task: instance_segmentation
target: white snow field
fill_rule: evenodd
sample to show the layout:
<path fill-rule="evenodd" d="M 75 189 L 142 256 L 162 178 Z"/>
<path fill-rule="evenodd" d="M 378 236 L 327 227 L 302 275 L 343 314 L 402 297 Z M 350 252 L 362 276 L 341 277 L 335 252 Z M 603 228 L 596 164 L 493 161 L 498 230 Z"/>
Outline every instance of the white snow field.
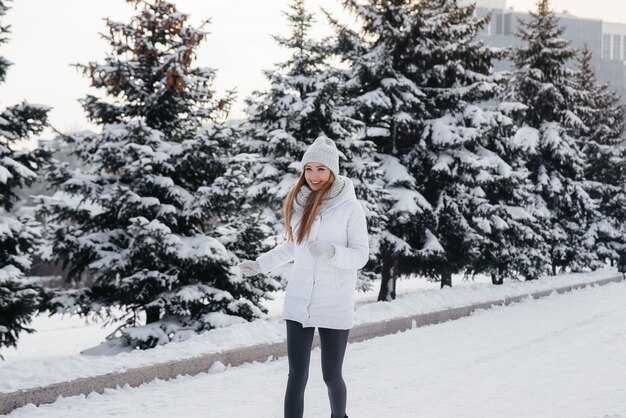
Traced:
<path fill-rule="evenodd" d="M 602 286 L 590 287 L 568 293 L 477 312 L 469 317 L 348 345 L 344 369 L 348 390 L 348 414 L 351 418 L 530 417 L 612 417 L 626 417 L 626 281 Z M 55 403 L 38 407 L 28 405 L 12 412 L 8 417 L 151 417 L 282 418 L 282 397 L 287 376 L 287 361 L 282 358 L 271 362 L 250 364 L 234 368 L 214 367 L 211 373 L 179 378 L 168 382 L 156 381 L 134 388 L 125 387 L 100 394 L 60 399 Z M 311 371 L 306 395 L 305 418 L 328 418 L 330 414 L 320 370 L 320 351 L 316 348 L 312 354 Z"/>
<path fill-rule="evenodd" d="M 120 371 L 163 362 L 192 358 L 204 354 L 221 352 L 238 347 L 269 343 L 279 343 L 285 340 L 285 323 L 278 318 L 283 307 L 276 304 L 277 299 L 270 308 L 270 319 L 237 324 L 205 332 L 181 342 L 171 343 L 145 351 L 119 352 L 115 350 L 109 355 L 78 355 L 78 347 L 88 348 L 88 338 L 91 344 L 101 342 L 105 334 L 98 336 L 97 325 L 92 325 L 83 331 L 76 323 L 75 318 L 69 318 L 70 329 L 53 330 L 54 324 L 49 322 L 50 332 L 32 334 L 32 340 L 26 341 L 30 358 L 12 358 L 9 354 L 6 361 L 0 363 L 0 393 L 4 393 Z M 407 292 L 393 301 L 361 304 L 355 310 L 355 324 L 374 322 L 432 312 L 528 294 L 532 292 L 552 289 L 570 285 L 592 283 L 596 280 L 618 275 L 615 268 L 610 268 L 599 271 L 548 277 L 530 282 L 508 282 L 500 286 L 494 286 L 489 283 L 469 283 L 451 288 L 422 290 L 413 292 Z M 362 294 L 358 297 L 376 297 Z M 17 352 L 23 347 L 20 342 Z"/>

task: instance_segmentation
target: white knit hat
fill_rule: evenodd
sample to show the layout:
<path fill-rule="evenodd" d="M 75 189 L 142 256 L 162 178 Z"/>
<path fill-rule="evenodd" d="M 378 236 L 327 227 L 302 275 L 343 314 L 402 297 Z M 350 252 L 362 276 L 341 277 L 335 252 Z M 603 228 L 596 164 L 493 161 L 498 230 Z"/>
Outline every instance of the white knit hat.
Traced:
<path fill-rule="evenodd" d="M 337 148 L 333 140 L 327 137 L 319 136 L 314 142 L 306 151 L 302 158 L 302 168 L 303 170 L 306 163 L 313 162 L 321 163 L 330 169 L 336 180 L 339 176 L 339 156 Z"/>

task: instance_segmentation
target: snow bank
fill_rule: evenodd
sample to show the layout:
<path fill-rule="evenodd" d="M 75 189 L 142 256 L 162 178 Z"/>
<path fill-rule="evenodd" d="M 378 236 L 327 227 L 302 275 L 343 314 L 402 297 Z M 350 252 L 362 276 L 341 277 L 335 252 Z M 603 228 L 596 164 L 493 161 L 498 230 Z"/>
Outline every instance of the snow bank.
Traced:
<path fill-rule="evenodd" d="M 476 418 L 626 417 L 626 358 L 623 352 L 626 342 L 624 301 L 626 297 L 626 283 L 615 283 L 536 300 L 527 300 L 509 307 L 482 310 L 461 320 L 407 331 L 350 345 L 344 363 L 344 375 L 348 389 L 348 415 L 359 418 Z M 68 417 L 117 418 L 121 416 L 149 418 L 182 416 L 188 418 L 227 417 L 282 418 L 283 396 L 289 367 L 285 358 L 276 361 L 248 364 L 230 369 L 217 362 L 210 372 L 167 381 L 155 380 L 136 388 L 125 386 L 103 392 L 57 399 L 53 404 L 36 407 L 31 404 L 10 413 L 9 418 L 64 418 Z M 327 392 L 320 366 L 321 350 L 314 349 L 311 358 L 311 370 L 306 391 L 305 416 L 311 418 L 328 418 L 330 414 Z"/>
<path fill-rule="evenodd" d="M 542 291 L 578 284 L 593 282 L 601 279 L 615 276 L 619 274 L 616 269 L 605 269 L 588 273 L 570 274 L 554 277 L 548 277 L 529 282 L 510 282 L 499 286 L 495 286 L 489 283 L 479 283 L 467 286 L 430 290 L 417 293 L 408 294 L 391 302 L 377 302 L 360 307 L 355 313 L 355 325 L 370 322 L 377 322 L 412 315 L 422 314 L 454 308 Z"/>
<path fill-rule="evenodd" d="M 216 353 L 243 346 L 281 342 L 286 338 L 282 320 L 259 321 L 235 325 L 225 328 L 215 329 L 193 337 L 183 342 L 169 344 L 145 351 L 135 351 L 107 357 L 75 356 L 57 359 L 37 359 L 7 364 L 0 367 L 0 392 L 8 392 L 125 370 L 165 362 L 192 358 L 203 354 Z M 482 283 L 443 289 L 429 290 L 402 296 L 392 302 L 378 302 L 362 306 L 355 310 L 355 325 L 441 310 L 510 297 L 577 284 L 591 283 L 597 280 L 617 275 L 616 269 L 607 269 L 591 273 L 575 274 L 545 278 L 532 282 L 513 282 L 498 286 Z"/>

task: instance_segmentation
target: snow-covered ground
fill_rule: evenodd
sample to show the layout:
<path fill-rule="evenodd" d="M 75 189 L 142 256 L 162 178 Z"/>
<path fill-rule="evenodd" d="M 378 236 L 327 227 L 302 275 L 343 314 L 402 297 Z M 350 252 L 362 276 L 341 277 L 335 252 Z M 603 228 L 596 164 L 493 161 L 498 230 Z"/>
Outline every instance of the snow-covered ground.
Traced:
<path fill-rule="evenodd" d="M 348 387 L 348 416 L 359 418 L 480 417 L 485 418 L 626 417 L 626 325 L 626 281 L 511 305 L 478 312 L 469 317 L 349 345 L 343 370 Z M 88 416 L 92 418 L 120 416 L 145 417 L 282 418 L 282 398 L 287 375 L 286 358 L 225 369 L 216 367 L 213 373 L 179 378 L 170 382 L 155 381 L 137 388 L 127 387 L 99 394 L 61 399 L 53 404 L 36 407 L 30 405 L 12 412 L 9 417 L 47 417 Z M 305 418 L 328 418 L 329 412 L 326 393 L 320 370 L 320 351 L 316 348 L 312 354 L 311 371 L 306 395 Z"/>
<path fill-rule="evenodd" d="M 285 341 L 284 323 L 276 317 L 280 315 L 280 301 L 276 300 L 270 310 L 273 319 L 234 325 L 209 331 L 179 343 L 171 343 L 151 350 L 122 353 L 112 356 L 89 356 L 76 354 L 78 347 L 87 348 L 86 341 L 80 342 L 82 334 L 94 334 L 92 345 L 102 341 L 104 334 L 97 336 L 97 326 L 83 328 L 78 327 L 34 334 L 33 339 L 39 335 L 38 348 L 31 348 L 32 357 L 0 363 L 0 392 L 7 392 L 124 370 L 169 361 L 192 358 L 203 354 L 219 352 L 241 346 Z M 541 290 L 551 289 L 577 283 L 588 283 L 603 277 L 616 276 L 615 268 L 584 274 L 573 274 L 527 282 L 511 282 L 498 287 L 487 283 L 475 283 L 444 289 L 435 289 L 410 292 L 404 288 L 404 294 L 394 301 L 362 304 L 356 309 L 355 323 L 359 324 L 436 311 L 519 295 Z M 63 346 L 69 346 L 73 339 L 72 349 L 63 354 Z M 376 295 L 360 295 L 364 299 Z M 438 285 L 429 284 L 432 288 Z"/>
<path fill-rule="evenodd" d="M 9 364 L 27 360 L 44 359 L 54 360 L 56 358 L 79 355 L 84 350 L 99 344 L 120 325 L 118 324 L 106 325 L 93 321 L 87 321 L 77 316 L 61 315 L 42 315 L 35 317 L 30 327 L 36 330 L 31 334 L 22 333 L 17 348 L 11 347 L 4 347 L 0 349 L 0 353 L 6 360 L 0 362 L 0 367 Z M 414 278 L 397 280 L 397 292 L 398 296 L 417 291 L 439 289 L 439 283 L 431 282 L 424 279 L 412 277 Z M 282 306 L 284 298 L 284 290 L 272 294 L 274 299 L 265 301 L 264 305 L 268 309 L 270 318 L 279 319 L 282 313 Z M 376 301 L 379 286 L 377 283 L 370 292 L 359 292 L 356 297 L 357 306 Z M 474 281 L 463 281 L 460 276 L 455 278 L 454 286 L 462 286 L 488 282 L 488 277 L 480 276 Z"/>

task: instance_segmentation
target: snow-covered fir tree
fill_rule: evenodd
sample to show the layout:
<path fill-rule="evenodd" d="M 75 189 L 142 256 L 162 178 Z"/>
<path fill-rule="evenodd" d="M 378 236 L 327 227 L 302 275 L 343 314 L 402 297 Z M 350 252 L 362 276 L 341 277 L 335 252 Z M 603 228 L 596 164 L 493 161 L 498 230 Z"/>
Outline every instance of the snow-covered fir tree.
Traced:
<path fill-rule="evenodd" d="M 576 114 L 576 104 L 583 99 L 575 84 L 575 71 L 568 67 L 569 62 L 576 54 L 567 41 L 561 38 L 563 31 L 547 0 L 540 0 L 537 4 L 537 10 L 532 12 L 528 21 L 522 21 L 518 35 L 524 43 L 522 47 L 513 49 L 511 57 L 516 67 L 506 96 L 508 100 L 523 103 L 526 107 L 523 117 L 519 121 L 520 129 L 525 132 L 524 139 L 530 144 L 525 164 L 529 172 L 530 191 L 535 197 L 535 209 L 546 213 L 544 233 L 545 251 L 549 254 L 551 271 L 556 274 L 558 268 L 578 271 L 599 266 L 595 250 L 593 227 L 598 218 L 597 206 L 586 190 L 584 180 L 585 160 L 574 135 L 584 123 Z"/>
<path fill-rule="evenodd" d="M 585 45 L 578 58 L 579 68 L 577 75 L 577 88 L 583 99 L 577 105 L 576 111 L 584 125 L 575 132 L 586 159 L 585 174 L 588 194 L 597 202 L 601 216 L 594 226 L 596 251 L 599 259 L 614 262 L 618 260 L 621 253 L 626 250 L 626 144 L 624 144 L 624 133 L 626 109 L 619 101 L 619 97 L 605 84 L 599 85 L 596 78 L 595 70 L 591 64 L 592 55 Z"/>
<path fill-rule="evenodd" d="M 340 52 L 352 68 L 351 95 L 357 118 L 367 125 L 366 136 L 378 145 L 379 157 L 386 171 L 387 186 L 394 198 L 387 210 L 389 217 L 389 244 L 379 300 L 393 298 L 396 276 L 401 273 L 421 273 L 441 281 L 442 286 L 451 284 L 452 274 L 462 272 L 488 272 L 497 277 L 511 274 L 510 260 L 521 243 L 511 241 L 516 229 L 526 228 L 532 217 L 523 210 L 523 198 L 514 194 L 517 186 L 526 177 L 514 158 L 516 148 L 511 140 L 505 145 L 499 139 L 511 133 L 514 121 L 507 114 L 522 106 L 511 103 L 501 108 L 487 102 L 496 98 L 504 80 L 500 74 L 494 74 L 491 62 L 500 52 L 474 40 L 476 35 L 488 20 L 473 18 L 474 6 L 464 6 L 455 1 L 367 1 L 348 0 L 343 4 L 361 20 L 362 31 L 351 30 L 337 24 Z"/>
<path fill-rule="evenodd" d="M 178 11 L 173 3 L 162 0 L 145 1 L 129 0 L 137 10 L 128 24 L 107 20 L 108 33 L 104 35 L 111 49 L 104 62 L 78 66 L 90 78 L 92 86 L 104 93 L 101 97 L 90 95 L 81 101 L 89 119 L 102 127 L 100 132 L 66 136 L 85 168 L 72 170 L 66 164 L 50 167 L 49 178 L 65 196 L 45 199 L 41 209 L 48 222 L 53 256 L 68 265 L 70 278 L 77 280 L 86 272 L 94 279 L 91 287 L 56 297 L 50 303 L 56 310 L 79 310 L 98 313 L 104 308 L 109 320 L 125 319 L 121 334 L 132 346 L 144 348 L 182 338 L 187 334 L 263 316 L 267 311 L 260 303 L 277 284 L 261 276 L 243 279 L 236 265 L 240 259 L 255 251 L 267 233 L 256 222 L 259 215 L 246 205 L 244 191 L 250 184 L 251 156 L 234 154 L 233 146 L 237 133 L 218 121 L 224 117 L 233 97 L 216 98 L 212 89 L 215 73 L 213 69 L 194 66 L 195 50 L 208 34 L 203 28 L 194 28 L 187 22 L 188 16 Z M 118 319 L 110 308 L 123 307 L 125 313 Z M 138 327 L 144 314 L 147 325 Z"/>
<path fill-rule="evenodd" d="M 444 251 L 444 256 L 425 257 L 421 261 L 427 273 L 441 280 L 442 285 L 451 285 L 451 275 L 455 273 L 487 273 L 495 284 L 501 284 L 504 278 L 526 273 L 533 268 L 531 260 L 536 263 L 536 256 L 531 256 L 537 229 L 535 217 L 525 209 L 530 197 L 519 192 L 519 186 L 526 181 L 526 173 L 518 158 L 523 151 L 512 134 L 515 130 L 512 118 L 523 105 L 514 102 L 497 104 L 506 78 L 493 70 L 492 61 L 502 55 L 500 51 L 477 41 L 475 36 L 488 23 L 488 18 L 474 18 L 475 5 L 465 6 L 459 1 L 435 1 L 421 1 L 415 14 L 421 41 L 417 61 L 422 63 L 416 72 L 416 80 L 425 95 L 425 116 L 419 141 L 421 145 L 410 153 L 407 163 L 423 194 L 435 210 L 436 228 L 433 232 Z"/>
<path fill-rule="evenodd" d="M 34 248 L 39 242 L 41 234 L 40 224 L 30 217 L 18 217 L 11 211 L 18 199 L 16 192 L 19 188 L 31 184 L 37 177 L 37 172 L 47 158 L 47 153 L 41 149 L 29 150 L 20 150 L 21 142 L 41 133 L 47 125 L 48 107 L 24 102 L 0 111 L 0 347 L 15 346 L 21 332 L 33 332 L 28 326 L 33 315 L 38 312 L 41 295 L 41 287 L 24 276 L 30 269 Z M 3 57 L 0 57 L 0 82 L 4 82 L 7 70 L 11 63 Z M 0 44 L 6 43 L 9 27 L 0 24 Z M 4 16 L 8 9 L 5 1 L 0 0 L 0 17 Z"/>
<path fill-rule="evenodd" d="M 486 122 L 480 136 L 479 155 L 490 169 L 481 171 L 478 176 L 478 187 L 473 191 L 477 198 L 470 207 L 475 212 L 470 221 L 480 232 L 483 238 L 476 249 L 476 256 L 468 267 L 467 272 L 471 274 L 485 274 L 491 277 L 493 284 L 502 284 L 506 278 L 532 280 L 544 273 L 549 261 L 542 230 L 545 224 L 545 212 L 536 208 L 534 196 L 528 188 L 529 174 L 525 166 L 526 154 L 533 148 L 534 138 L 526 129 L 518 129 L 515 122 L 526 108 L 519 103 L 496 101 L 493 109 L 486 105 L 486 110 L 481 117 Z"/>
<path fill-rule="evenodd" d="M 305 0 L 295 0 L 291 3 L 289 12 L 285 13 L 291 29 L 289 37 L 274 36 L 277 43 L 293 52 L 288 60 L 264 72 L 270 85 L 267 90 L 254 92 L 252 97 L 248 99 L 248 136 L 243 144 L 244 148 L 261 156 L 255 175 L 257 182 L 250 191 L 251 198 L 259 205 L 274 213 L 274 223 L 277 234 L 283 229 L 280 223 L 280 210 L 282 202 L 299 174 L 299 160 L 306 149 L 318 136 L 325 135 L 335 140 L 340 154 L 340 171 L 354 181 L 357 197 L 363 205 L 368 219 L 371 247 L 369 264 L 359 272 L 358 288 L 365 289 L 371 287 L 371 281 L 380 269 L 379 243 L 385 219 L 380 202 L 386 198 L 382 188 L 382 173 L 374 159 L 375 148 L 373 143 L 357 136 L 362 124 L 352 118 L 343 100 L 345 72 L 330 65 L 331 52 L 328 46 L 329 42 L 322 42 L 312 39 L 309 34 L 315 17 L 305 9 Z"/>
<path fill-rule="evenodd" d="M 388 218 L 386 230 L 380 243 L 381 283 L 378 300 L 390 300 L 395 298 L 396 278 L 402 272 L 410 273 L 418 271 L 413 261 L 419 251 L 442 254 L 431 232 L 433 220 L 429 215 L 433 210 L 426 200 L 418 191 L 416 181 L 409 173 L 402 159 L 416 144 L 417 133 L 420 128 L 420 119 L 424 110 L 423 93 L 412 78 L 416 67 L 413 53 L 417 34 L 412 31 L 412 19 L 408 1 L 373 1 L 363 2 L 348 0 L 341 3 L 357 19 L 358 27 L 352 28 L 342 24 L 326 14 L 336 31 L 336 54 L 350 70 L 344 83 L 349 115 L 364 125 L 359 134 L 359 139 L 374 142 L 377 148 L 376 159 L 384 171 L 384 186 L 390 197 L 380 203 Z"/>

